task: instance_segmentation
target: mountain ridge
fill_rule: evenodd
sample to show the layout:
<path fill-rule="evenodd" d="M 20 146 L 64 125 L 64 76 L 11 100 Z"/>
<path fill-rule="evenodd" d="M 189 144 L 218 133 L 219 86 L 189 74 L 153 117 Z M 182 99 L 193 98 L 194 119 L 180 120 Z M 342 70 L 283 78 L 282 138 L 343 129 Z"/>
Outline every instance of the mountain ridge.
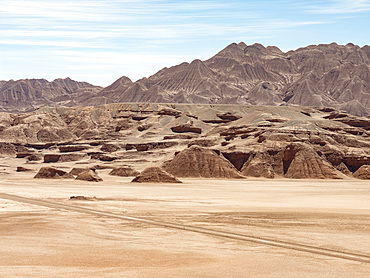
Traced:
<path fill-rule="evenodd" d="M 127 77 L 123 76 L 105 88 L 98 87 L 85 82 L 77 82 L 70 79 L 57 79 L 46 84 L 47 80 L 29 81 L 11 81 L 16 83 L 8 93 L 9 82 L 0 81 L 0 110 L 9 112 L 30 111 L 41 106 L 93 106 L 111 103 L 138 102 L 157 103 L 231 104 L 254 105 L 276 105 L 281 106 L 290 105 L 324 107 L 330 107 L 361 116 L 370 116 L 370 46 L 366 45 L 362 47 L 353 44 L 339 45 L 337 43 L 312 45 L 284 52 L 274 45 L 266 47 L 258 43 L 251 45 L 241 42 L 230 44 L 209 59 L 203 61 L 196 59 L 190 63 L 185 62 L 171 67 L 166 67 L 149 77 L 133 82 Z"/>
<path fill-rule="evenodd" d="M 294 105 L 328 107 L 344 110 L 352 114 L 363 116 L 370 115 L 370 46 L 361 47 L 353 44 L 341 45 L 334 43 L 328 44 L 312 45 L 285 52 L 274 46 L 265 47 L 260 44 L 247 45 L 242 42 L 238 44 L 232 43 L 212 57 L 204 61 L 196 60 L 190 63 L 184 63 L 168 68 L 164 68 L 148 78 L 141 79 L 126 88 L 118 87 L 113 91 L 103 89 L 100 93 L 114 102 L 140 102 L 232 104 L 265 105 Z M 114 94 L 114 98 L 109 97 Z"/>

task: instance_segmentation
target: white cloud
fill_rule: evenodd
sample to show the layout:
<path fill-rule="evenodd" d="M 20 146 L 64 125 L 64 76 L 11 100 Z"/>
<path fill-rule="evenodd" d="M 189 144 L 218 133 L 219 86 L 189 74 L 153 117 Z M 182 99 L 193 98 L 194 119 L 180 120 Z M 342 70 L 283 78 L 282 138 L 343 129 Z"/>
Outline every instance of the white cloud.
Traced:
<path fill-rule="evenodd" d="M 332 0 L 330 4 L 326 5 L 314 6 L 309 7 L 310 12 L 320 14 L 345 14 L 358 13 L 363 12 L 370 11 L 370 1 L 368 0 Z"/>

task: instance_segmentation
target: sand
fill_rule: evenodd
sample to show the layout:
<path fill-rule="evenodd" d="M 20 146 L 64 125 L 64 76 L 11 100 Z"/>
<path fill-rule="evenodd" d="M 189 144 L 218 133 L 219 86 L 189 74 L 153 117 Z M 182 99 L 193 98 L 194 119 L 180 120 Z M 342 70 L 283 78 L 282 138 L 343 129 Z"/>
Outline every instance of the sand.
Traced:
<path fill-rule="evenodd" d="M 222 238 L 123 220 L 49 208 L 0 199 L 0 277 L 306 277 L 370 277 L 370 264 L 236 240 Z M 110 169 L 97 171 L 104 181 L 99 183 L 91 183 L 83 181 L 31 179 L 36 172 L 13 173 L 13 169 L 5 167 L 0 177 L 0 192 L 66 204 L 82 206 L 114 213 L 216 229 L 346 251 L 370 255 L 370 185 L 368 181 L 354 180 L 278 180 L 256 179 L 238 180 L 182 179 L 183 184 L 130 184 L 131 178 L 108 176 Z M 97 197 L 86 201 L 70 201 L 71 196 Z"/>

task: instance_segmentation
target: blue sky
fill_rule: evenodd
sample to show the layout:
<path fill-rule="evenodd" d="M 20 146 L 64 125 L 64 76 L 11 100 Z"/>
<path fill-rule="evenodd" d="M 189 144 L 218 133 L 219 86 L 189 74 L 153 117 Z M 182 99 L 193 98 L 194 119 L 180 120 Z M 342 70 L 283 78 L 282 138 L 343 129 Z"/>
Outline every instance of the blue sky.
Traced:
<path fill-rule="evenodd" d="M 243 41 L 247 44 L 260 43 L 266 46 L 275 45 L 285 51 L 313 44 L 336 42 L 343 45 L 349 42 L 362 46 L 370 43 L 370 0 L 294 1 L 290 0 L 272 1 L 240 1 L 234 0 L 224 1 L 196 1 L 140 0 L 136 1 L 124 0 L 81 0 L 77 1 L 31 0 L 0 0 L 0 80 L 28 78 L 44 78 L 48 80 L 69 77 L 76 80 L 89 82 L 96 85 L 107 86 L 123 75 L 135 80 L 144 77 L 148 77 L 164 67 L 168 67 L 185 61 L 189 62 L 197 58 L 204 60 L 212 56 L 230 43 Z"/>

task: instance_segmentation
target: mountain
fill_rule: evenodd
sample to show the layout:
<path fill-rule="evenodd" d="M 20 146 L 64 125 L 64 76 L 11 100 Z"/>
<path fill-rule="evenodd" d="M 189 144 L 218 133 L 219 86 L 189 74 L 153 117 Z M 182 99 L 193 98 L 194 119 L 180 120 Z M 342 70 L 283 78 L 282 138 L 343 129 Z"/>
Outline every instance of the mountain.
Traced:
<path fill-rule="evenodd" d="M 328 107 L 344 110 L 350 113 L 362 116 L 370 114 L 370 46 L 359 47 L 350 43 L 346 45 L 328 44 L 313 45 L 284 53 L 279 48 L 272 46 L 265 47 L 260 44 L 247 45 L 243 42 L 239 44 L 233 43 L 206 61 L 195 60 L 190 63 L 185 63 L 161 70 L 149 78 L 143 78 L 134 83 L 126 77 L 121 78 L 108 87 L 97 93 L 95 96 L 106 103 L 115 102 L 186 103 L 231 104 L 266 105 L 292 105 Z M 81 104 L 87 105 L 95 105 L 96 101 L 92 97 Z"/>
<path fill-rule="evenodd" d="M 72 106 L 79 105 L 81 101 L 94 95 L 103 88 L 94 86 L 86 82 L 78 82 L 68 78 L 64 79 L 57 79 L 51 82 L 44 79 L 28 79 L 4 81 L 0 81 L 0 111 L 15 112 L 20 112 L 31 111 L 41 106 Z"/>

